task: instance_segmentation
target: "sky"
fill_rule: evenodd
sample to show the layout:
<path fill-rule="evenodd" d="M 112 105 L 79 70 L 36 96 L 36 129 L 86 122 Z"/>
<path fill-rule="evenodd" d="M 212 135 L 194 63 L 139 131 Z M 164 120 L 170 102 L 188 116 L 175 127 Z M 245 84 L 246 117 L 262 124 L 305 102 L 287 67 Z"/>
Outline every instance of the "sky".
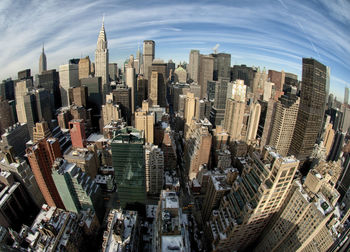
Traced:
<path fill-rule="evenodd" d="M 181 61 L 189 62 L 189 53 L 191 49 L 198 49 L 203 54 L 212 53 L 214 45 L 219 44 L 218 52 L 230 53 L 232 64 L 245 64 L 249 66 L 257 66 L 294 73 L 301 79 L 302 57 L 311 57 L 330 67 L 331 71 L 330 92 L 336 95 L 337 99 L 343 101 L 344 87 L 350 87 L 350 0 L 273 0 L 269 1 L 259 0 L 235 1 L 237 0 L 185 1 L 149 0 L 145 1 L 103 0 L 99 1 L 79 0 L 70 1 L 62 0 L 0 0 L 0 44 L 1 52 L 0 63 L 1 67 L 0 78 L 16 77 L 18 71 L 28 68 L 32 69 L 32 75 L 37 74 L 40 54 L 44 43 L 49 69 L 58 69 L 59 65 L 67 63 L 69 59 L 89 55 L 93 61 L 98 34 L 104 17 L 109 50 L 109 62 L 123 63 L 131 54 L 135 55 L 139 44 L 141 49 L 143 40 L 152 39 L 156 42 L 155 57 L 167 61 L 171 59 L 177 63 Z"/>

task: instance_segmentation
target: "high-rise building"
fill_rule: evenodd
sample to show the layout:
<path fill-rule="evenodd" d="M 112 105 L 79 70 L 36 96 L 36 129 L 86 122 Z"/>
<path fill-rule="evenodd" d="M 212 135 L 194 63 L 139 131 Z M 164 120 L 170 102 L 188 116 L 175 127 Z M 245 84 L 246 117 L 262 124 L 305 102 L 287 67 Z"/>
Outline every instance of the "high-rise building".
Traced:
<path fill-rule="evenodd" d="M 232 67 L 231 74 L 231 81 L 239 79 L 244 81 L 244 83 L 249 91 L 252 91 L 253 87 L 253 83 L 254 77 L 256 71 L 251 67 L 247 67 L 246 65 L 235 65 Z"/>
<path fill-rule="evenodd" d="M 102 81 L 102 77 L 88 77 L 90 78 L 86 78 L 80 79 L 81 86 L 86 86 L 88 95 L 87 100 L 87 106 L 91 108 L 93 108 L 93 110 L 95 114 L 99 114 L 100 109 L 103 103 Z"/>
<path fill-rule="evenodd" d="M 116 132 L 111 144 L 112 156 L 112 165 L 114 169 L 117 183 L 119 197 L 121 206 L 124 207 L 129 203 L 131 204 L 136 202 L 145 203 L 146 198 L 145 173 L 145 165 L 143 145 L 144 145 L 144 139 L 142 132 L 130 127 L 126 127 Z"/>
<path fill-rule="evenodd" d="M 118 121 L 121 117 L 121 110 L 119 105 L 118 104 L 114 104 L 113 100 L 106 100 L 106 104 L 104 105 L 102 105 L 102 114 L 103 124 L 104 126 L 108 124 L 113 121 Z"/>
<path fill-rule="evenodd" d="M 44 45 L 42 48 L 42 52 L 40 56 L 39 63 L 39 74 L 41 74 L 45 71 L 47 70 L 47 61 L 46 56 L 44 50 Z"/>
<path fill-rule="evenodd" d="M 283 70 L 280 72 L 273 70 L 268 70 L 268 77 L 270 80 L 270 82 L 274 83 L 274 86 L 275 94 L 272 98 L 276 100 L 283 94 L 283 86 L 285 82 L 285 73 Z"/>
<path fill-rule="evenodd" d="M 50 94 L 50 100 L 51 108 L 55 110 L 56 110 L 61 107 L 61 101 L 60 86 L 59 73 L 54 69 L 52 70 L 45 71 L 38 75 L 38 87 L 46 89 Z"/>
<path fill-rule="evenodd" d="M 201 89 L 201 96 L 200 98 L 202 99 L 207 97 L 207 82 L 213 80 L 214 63 L 214 59 L 212 56 L 204 55 L 200 55 L 199 71 L 198 84 L 200 85 Z"/>
<path fill-rule="evenodd" d="M 232 93 L 232 98 L 228 98 L 226 101 L 226 105 L 225 112 L 223 127 L 227 132 L 230 136 L 230 141 L 241 140 L 242 136 L 241 137 L 243 122 L 243 118 L 245 110 L 246 104 L 246 87 L 242 80 L 237 80 L 235 84 L 233 84 Z"/>
<path fill-rule="evenodd" d="M 246 142 L 250 144 L 254 142 L 255 142 L 257 134 L 259 123 L 260 116 L 261 112 L 261 106 L 257 101 L 256 103 L 252 102 L 249 106 L 250 108 L 249 119 L 247 125 L 247 131 L 246 138 Z"/>
<path fill-rule="evenodd" d="M 69 122 L 69 127 L 71 139 L 72 144 L 73 148 L 85 148 L 86 146 L 86 140 L 85 129 L 84 120 L 82 119 L 75 119 Z"/>
<path fill-rule="evenodd" d="M 152 195 L 159 195 L 159 194 L 163 187 L 164 167 L 164 156 L 163 152 L 157 145 L 149 144 L 148 143 L 144 145 L 145 153 L 145 165 L 146 187 L 146 192 Z"/>
<path fill-rule="evenodd" d="M 67 64 L 65 65 L 61 65 L 60 64 L 59 69 L 60 91 L 62 103 L 62 106 L 69 106 L 69 88 L 79 86 L 79 79 L 78 64 Z"/>
<path fill-rule="evenodd" d="M 287 155 L 290 147 L 295 126 L 297 119 L 298 110 L 299 106 L 299 97 L 293 94 L 289 93 L 280 97 L 276 104 L 276 110 L 274 114 L 274 119 L 271 125 L 272 129 L 271 130 L 271 137 L 269 143 L 269 145 L 273 146 L 277 151 L 277 152 L 283 156 Z"/>
<path fill-rule="evenodd" d="M 4 99 L 10 100 L 14 100 L 15 98 L 15 85 L 14 81 L 10 78 L 9 78 L 5 80 L 3 80 L 0 84 L 0 96 Z"/>
<path fill-rule="evenodd" d="M 148 102 L 144 101 L 140 110 L 140 108 L 136 111 L 135 116 L 135 128 L 140 131 L 144 131 L 144 134 L 145 142 L 153 144 L 154 142 L 154 130 L 155 116 L 153 112 L 149 112 L 148 107 Z"/>
<path fill-rule="evenodd" d="M 185 100 L 184 118 L 185 120 L 186 125 L 190 126 L 191 123 L 193 118 L 195 115 L 195 98 L 193 93 L 187 93 Z"/>
<path fill-rule="evenodd" d="M 32 91 L 35 95 L 36 106 L 36 110 L 39 122 L 44 120 L 49 123 L 50 128 L 51 127 L 52 113 L 53 109 L 51 107 L 50 99 L 50 95 L 49 91 L 43 88 L 39 88 Z"/>
<path fill-rule="evenodd" d="M 150 72 L 149 73 L 149 69 L 152 65 L 152 63 L 155 57 L 155 42 L 152 40 L 145 40 L 143 43 L 143 71 L 144 77 L 146 80 L 150 80 L 151 76 L 149 76 Z"/>
<path fill-rule="evenodd" d="M 13 112 L 11 108 L 8 100 L 2 99 L 0 97 L 0 134 L 2 135 L 8 127 L 12 126 L 15 122 Z"/>
<path fill-rule="evenodd" d="M 117 63 L 109 63 L 109 79 L 112 81 L 117 81 L 117 80 L 119 77 L 119 71 Z"/>
<path fill-rule="evenodd" d="M 211 123 L 215 126 L 220 125 L 223 123 L 225 113 L 226 103 L 227 98 L 231 98 L 232 92 L 232 87 L 233 83 L 229 82 L 228 79 L 221 79 L 215 83 L 215 90 L 214 103 L 212 109 L 210 113 L 210 119 Z"/>
<path fill-rule="evenodd" d="M 187 77 L 187 73 L 185 69 L 180 66 L 174 70 L 174 81 L 175 83 L 179 82 L 182 83 L 186 83 Z"/>
<path fill-rule="evenodd" d="M 97 47 L 95 51 L 95 77 L 102 77 L 102 85 L 103 99 L 108 92 L 109 94 L 109 69 L 108 71 L 109 65 L 109 54 L 107 41 L 105 29 L 104 24 L 102 21 L 102 25 L 99 34 L 97 42 Z"/>
<path fill-rule="evenodd" d="M 135 111 L 135 94 L 136 96 L 135 90 L 135 86 L 136 84 L 135 79 L 136 77 L 135 72 L 135 68 L 133 67 L 127 67 L 126 70 L 126 80 L 125 82 L 127 86 L 131 89 L 131 112 L 134 113 Z"/>
<path fill-rule="evenodd" d="M 193 81 L 198 83 L 199 81 L 199 73 L 200 55 L 200 51 L 198 50 L 191 50 L 189 58 L 189 66 L 188 70 L 189 78 L 193 80 Z"/>
<path fill-rule="evenodd" d="M 206 231 L 212 242 L 212 249 L 215 251 L 226 251 L 243 250 L 253 242 L 254 242 L 264 229 L 272 217 L 281 207 L 290 189 L 293 178 L 300 162 L 292 156 L 286 157 L 281 156 L 269 147 L 265 147 L 264 151 L 260 153 L 256 151 L 251 154 L 249 159 L 244 164 L 242 175 L 236 179 L 229 193 L 223 197 L 218 208 L 212 211 L 211 217 L 206 224 Z"/>
<path fill-rule="evenodd" d="M 78 106 L 82 106 L 87 107 L 88 95 L 88 87 L 84 86 L 81 86 L 77 87 L 69 88 L 68 93 L 69 91 L 69 103 Z"/>
<path fill-rule="evenodd" d="M 117 85 L 116 89 L 112 92 L 116 103 L 119 104 L 121 111 L 123 117 L 128 124 L 129 126 L 131 122 L 131 90 L 128 86 L 124 85 Z"/>
<path fill-rule="evenodd" d="M 148 81 L 142 76 L 144 75 L 138 75 L 137 79 L 136 96 L 136 107 L 140 107 L 142 106 L 142 102 L 147 99 L 148 93 Z"/>
<path fill-rule="evenodd" d="M 16 82 L 15 91 L 16 109 L 18 120 L 21 123 L 26 123 L 26 119 L 24 101 L 24 97 L 30 88 L 31 89 L 33 86 L 32 81 L 28 79 L 20 81 Z"/>
<path fill-rule="evenodd" d="M 154 71 L 152 71 L 149 82 L 148 89 L 148 98 L 150 105 L 150 106 L 157 105 L 158 105 L 158 84 L 159 76 L 158 72 Z"/>
<path fill-rule="evenodd" d="M 166 128 L 164 132 L 163 140 L 161 146 L 164 156 L 164 168 L 167 170 L 175 170 L 176 166 L 176 146 L 174 138 L 170 129 L 171 128 Z"/>
<path fill-rule="evenodd" d="M 349 104 L 349 87 L 345 87 L 344 102 L 344 104 Z"/>
<path fill-rule="evenodd" d="M 91 74 L 91 64 L 89 56 L 84 57 L 86 58 L 81 58 L 79 61 L 79 79 L 85 78 L 89 78 Z"/>
<path fill-rule="evenodd" d="M 335 205 L 340 195 L 329 181 L 330 171 L 325 174 L 320 173 L 317 168 L 309 172 L 303 184 L 298 180 L 294 181 L 291 191 L 286 199 L 285 203 L 278 213 L 273 219 L 270 228 L 263 233 L 263 237 L 257 246 L 255 251 L 327 251 L 329 247 L 333 244 L 338 235 L 337 227 L 339 224 L 336 219 L 337 214 Z"/>
<path fill-rule="evenodd" d="M 333 146 L 333 142 L 335 135 L 335 131 L 333 129 L 333 125 L 331 123 L 327 123 L 325 128 L 325 132 L 323 142 L 325 149 L 325 155 L 328 156 L 331 150 L 332 144 Z"/>
<path fill-rule="evenodd" d="M 147 82 L 149 83 L 149 92 L 150 96 L 156 92 L 152 88 L 157 87 L 157 105 L 161 107 L 167 107 L 166 94 L 167 96 L 167 86 L 166 88 L 167 80 L 167 72 L 166 74 L 167 68 L 167 64 L 165 63 L 161 60 L 154 60 L 152 64 L 149 68 L 149 72 L 148 76 L 151 76 L 151 82 Z M 157 72 L 158 76 L 157 75 L 157 86 L 153 83 L 156 79 L 154 78 L 153 77 L 153 72 Z"/>
<path fill-rule="evenodd" d="M 26 123 L 19 123 L 19 122 L 11 126 L 5 130 L 5 132 L 1 137 L 4 144 L 5 145 L 12 146 L 14 150 L 14 154 L 17 156 L 23 157 L 25 153 L 25 149 L 26 143 L 30 140 L 30 136 L 27 125 Z"/>
<path fill-rule="evenodd" d="M 264 66 L 262 73 L 259 66 L 258 68 L 254 73 L 253 85 L 251 91 L 255 96 L 259 98 L 264 92 L 265 83 L 268 81 L 268 76 L 266 72 L 266 68 Z"/>
<path fill-rule="evenodd" d="M 326 66 L 325 66 L 314 59 L 308 58 L 303 58 L 303 67 L 302 82 L 300 102 L 296 124 L 290 148 L 289 154 L 295 155 L 301 162 L 311 155 L 313 148 L 322 125 L 326 99 Z"/>
<path fill-rule="evenodd" d="M 101 199 L 100 189 L 97 183 L 87 174 L 82 171 L 76 164 L 67 162 L 66 160 L 58 158 L 54 163 L 53 168 L 52 177 L 58 192 L 59 193 L 66 210 L 72 212 L 79 213 L 82 211 L 90 209 L 95 211 L 98 210 L 99 196 Z"/>
<path fill-rule="evenodd" d="M 213 78 L 214 81 L 216 81 L 220 79 L 220 78 L 224 78 L 230 80 L 231 74 L 231 54 L 223 53 L 212 53 L 214 54 L 210 54 L 214 59 Z"/>
<path fill-rule="evenodd" d="M 55 206 L 64 209 L 64 205 L 62 201 L 52 178 L 52 166 L 56 158 L 62 157 L 60 146 L 58 140 L 54 138 L 44 139 L 39 140 L 35 145 L 31 146 L 26 149 L 26 154 L 36 180 L 46 202 L 50 206 Z"/>

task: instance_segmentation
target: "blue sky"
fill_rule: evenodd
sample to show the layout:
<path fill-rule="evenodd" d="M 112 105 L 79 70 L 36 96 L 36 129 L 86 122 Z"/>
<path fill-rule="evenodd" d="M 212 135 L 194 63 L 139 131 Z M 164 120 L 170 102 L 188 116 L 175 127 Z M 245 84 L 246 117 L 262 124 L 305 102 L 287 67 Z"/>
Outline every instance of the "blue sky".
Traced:
<path fill-rule="evenodd" d="M 177 63 L 188 60 L 190 49 L 198 49 L 204 54 L 211 53 L 214 46 L 220 44 L 219 51 L 232 54 L 232 64 L 246 64 L 295 73 L 301 78 L 301 57 L 312 57 L 331 68 L 331 90 L 342 102 L 345 86 L 350 87 L 350 0 L 296 0 L 290 1 L 284 0 L 262 1 L 253 0 L 237 1 L 228 0 L 218 1 L 130 1 L 110 0 L 96 1 L 78 0 L 72 1 L 0 0 L 1 55 L 0 60 L 1 67 L 0 78 L 14 77 L 20 69 L 31 68 L 34 75 L 38 72 L 38 62 L 43 41 L 45 46 L 49 69 L 56 68 L 61 64 L 65 64 L 70 58 L 89 55 L 92 61 L 103 14 L 104 15 L 111 62 L 121 63 L 132 54 L 136 54 L 137 46 L 145 39 L 153 39 L 156 43 L 156 58 L 167 60 L 172 59 Z"/>

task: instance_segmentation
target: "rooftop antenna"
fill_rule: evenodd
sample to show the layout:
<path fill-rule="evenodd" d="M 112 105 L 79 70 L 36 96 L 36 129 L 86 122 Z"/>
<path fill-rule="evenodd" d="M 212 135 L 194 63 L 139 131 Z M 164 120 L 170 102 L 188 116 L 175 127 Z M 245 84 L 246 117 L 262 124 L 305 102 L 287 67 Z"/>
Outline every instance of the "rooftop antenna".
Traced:
<path fill-rule="evenodd" d="M 214 48 L 211 49 L 214 51 L 214 54 L 217 54 L 217 51 L 220 45 L 221 44 L 216 44 Z"/>

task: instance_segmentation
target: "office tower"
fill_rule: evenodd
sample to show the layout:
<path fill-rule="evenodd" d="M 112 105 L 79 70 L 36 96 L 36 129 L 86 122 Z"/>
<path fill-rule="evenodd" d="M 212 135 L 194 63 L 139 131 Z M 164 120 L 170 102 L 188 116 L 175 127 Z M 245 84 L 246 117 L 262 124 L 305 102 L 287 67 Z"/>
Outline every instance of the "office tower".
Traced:
<path fill-rule="evenodd" d="M 247 124 L 247 128 L 246 141 L 248 144 L 254 143 L 256 139 L 257 133 L 258 128 L 259 124 L 261 110 L 261 106 L 257 101 L 256 103 L 252 102 L 249 106 L 250 111 L 249 115 L 249 119 Z"/>
<path fill-rule="evenodd" d="M 117 81 L 117 80 L 119 77 L 119 72 L 117 63 L 109 63 L 109 79 L 112 81 Z"/>
<path fill-rule="evenodd" d="M 286 75 L 284 71 L 283 70 L 280 72 L 273 70 L 268 70 L 268 77 L 270 80 L 270 82 L 274 83 L 274 86 L 275 94 L 272 98 L 276 100 L 283 94 L 283 86 L 285 82 L 285 77 Z"/>
<path fill-rule="evenodd" d="M 3 80 L 0 84 L 0 96 L 4 99 L 10 100 L 14 100 L 15 98 L 15 89 L 14 91 L 15 86 L 14 82 L 11 78 L 7 78 L 9 79 Z"/>
<path fill-rule="evenodd" d="M 139 240 L 140 234 L 140 223 L 137 211 L 131 211 L 127 210 L 123 211 L 120 209 L 113 209 L 108 213 L 107 224 L 107 228 L 104 232 L 102 247 L 102 252 L 117 251 L 138 251 Z"/>
<path fill-rule="evenodd" d="M 115 104 L 114 104 L 112 100 L 107 100 L 105 105 L 102 105 L 102 114 L 103 124 L 104 126 L 112 122 L 113 121 L 118 121 L 121 117 L 121 110 L 119 105 Z"/>
<path fill-rule="evenodd" d="M 35 94 L 31 93 L 27 93 L 27 94 L 23 96 L 23 105 L 24 109 L 25 121 L 23 122 L 27 123 L 28 130 L 30 135 L 31 139 L 33 139 L 33 128 L 35 124 L 35 123 L 39 121 L 37 110 L 37 107 Z"/>
<path fill-rule="evenodd" d="M 2 99 L 0 97 L 0 133 L 1 135 L 4 134 L 6 129 L 11 126 L 15 123 L 14 116 L 8 100 Z"/>
<path fill-rule="evenodd" d="M 345 87 L 344 102 L 344 104 L 349 104 L 349 88 L 347 87 Z"/>
<path fill-rule="evenodd" d="M 79 215 L 75 213 L 67 211 L 51 206 L 51 207 L 44 204 L 33 222 L 30 226 L 24 225 L 22 227 L 18 234 L 14 231 L 14 241 L 13 248 L 17 251 L 35 251 L 46 250 L 77 251 L 82 248 L 86 247 L 86 237 L 96 232 L 99 226 L 98 222 L 96 220 L 94 213 L 87 211 Z M 34 241 L 32 242 L 19 242 L 21 241 Z"/>
<path fill-rule="evenodd" d="M 41 121 L 43 122 L 37 122 L 33 128 L 33 142 L 35 143 L 39 141 L 39 140 L 44 138 L 48 138 L 52 136 L 52 134 L 50 130 L 47 122 L 45 121 Z"/>
<path fill-rule="evenodd" d="M 342 113 L 342 118 L 340 115 L 338 119 L 339 120 L 336 120 L 338 125 L 337 125 L 338 127 L 340 123 L 340 128 L 338 129 L 345 133 L 350 131 L 350 108 L 344 106 L 340 109 L 342 110 L 338 112 L 339 114 Z"/>
<path fill-rule="evenodd" d="M 268 101 L 270 98 L 274 98 L 274 86 L 275 84 L 269 81 L 267 81 L 264 83 L 263 90 L 263 99 L 264 101 Z"/>
<path fill-rule="evenodd" d="M 161 144 L 161 149 L 163 153 L 164 157 L 164 168 L 167 170 L 175 170 L 176 166 L 176 146 L 174 138 L 170 129 L 171 128 L 166 128 L 164 132 L 163 140 Z"/>
<path fill-rule="evenodd" d="M 138 75 L 137 79 L 137 83 L 136 92 L 137 93 L 136 98 L 136 107 L 140 107 L 142 106 L 142 102 L 147 99 L 148 90 L 147 81 L 143 76 L 144 75 Z"/>
<path fill-rule="evenodd" d="M 59 68 L 60 91 L 61 96 L 62 106 L 69 106 L 69 93 L 68 88 L 79 86 L 79 79 L 78 64 L 67 64 L 65 65 L 60 65 Z"/>
<path fill-rule="evenodd" d="M 155 145 L 147 143 L 144 145 L 145 155 L 145 165 L 146 187 L 146 192 L 149 194 L 158 196 L 163 187 L 164 167 L 164 155 L 162 150 L 156 145 Z"/>
<path fill-rule="evenodd" d="M 51 175 L 52 171 L 51 169 L 54 162 L 56 158 L 62 157 L 59 143 L 57 139 L 53 138 L 49 138 L 47 139 L 42 139 L 32 146 L 28 147 L 26 150 L 26 154 L 30 165 L 38 185 L 41 191 L 46 202 L 50 206 L 55 206 L 64 209 L 64 206 Z"/>
<path fill-rule="evenodd" d="M 19 122 L 11 126 L 5 130 L 5 133 L 1 136 L 2 142 L 3 140 L 4 145 L 12 146 L 14 150 L 15 155 L 18 156 L 23 157 L 25 153 L 25 148 L 26 142 L 30 141 L 30 136 L 27 125 L 26 123 L 19 123 Z"/>
<path fill-rule="evenodd" d="M 86 146 L 86 140 L 85 129 L 84 120 L 82 119 L 74 119 L 69 122 L 69 127 L 72 144 L 73 148 L 85 148 Z"/>
<path fill-rule="evenodd" d="M 200 56 L 200 51 L 198 50 L 191 50 L 189 58 L 189 67 L 188 69 L 189 79 L 192 79 L 193 81 L 198 83 L 199 81 L 199 74 Z"/>
<path fill-rule="evenodd" d="M 212 139 L 209 129 L 211 128 L 211 123 L 207 120 L 193 120 L 193 121 L 186 131 L 186 139 L 184 149 L 184 157 L 186 172 L 190 180 L 194 179 L 197 175 L 200 166 L 209 163 L 209 159 Z"/>
<path fill-rule="evenodd" d="M 39 63 L 39 74 L 41 74 L 45 71 L 47 71 L 47 61 L 46 56 L 44 50 L 44 45 L 42 48 L 42 52 L 40 56 Z"/>
<path fill-rule="evenodd" d="M 112 156 L 112 163 L 115 173 L 118 189 L 118 193 L 121 207 L 125 207 L 128 203 L 131 204 L 136 202 L 145 203 L 146 198 L 145 175 L 144 150 L 143 151 L 144 139 L 142 132 L 130 127 L 126 127 L 116 132 L 111 144 Z"/>
<path fill-rule="evenodd" d="M 125 82 L 127 86 L 131 89 L 131 112 L 134 113 L 135 111 L 135 83 L 135 68 L 133 67 L 127 67 L 126 70 L 126 80 Z"/>
<path fill-rule="evenodd" d="M 339 193 L 329 181 L 329 174 L 320 174 L 317 169 L 313 169 L 308 174 L 303 185 L 300 180 L 294 181 L 292 186 L 291 191 L 286 199 L 286 202 L 273 220 L 273 223 L 267 231 L 263 233 L 263 238 L 256 248 L 256 251 L 327 251 L 338 235 L 336 230 L 339 223 L 336 223 L 336 203 L 339 197 Z"/>
<path fill-rule="evenodd" d="M 219 82 L 213 81 L 208 81 L 207 86 L 207 88 L 208 100 L 211 101 L 215 99 L 215 94 L 216 88 L 215 90 L 216 84 Z"/>
<path fill-rule="evenodd" d="M 328 110 L 332 109 L 334 106 L 334 95 L 333 94 L 329 94 L 328 97 L 328 103 L 327 101 Z"/>
<path fill-rule="evenodd" d="M 165 63 L 161 60 L 154 60 L 152 64 L 149 68 L 149 72 L 148 76 L 151 76 L 151 82 L 148 87 L 150 96 L 150 98 L 152 93 L 154 97 L 155 92 L 153 88 L 157 87 L 157 104 L 161 107 L 167 107 L 166 94 L 167 96 L 167 86 L 166 88 L 167 80 L 167 72 L 166 74 L 167 68 L 167 64 Z M 156 80 L 153 76 L 153 72 L 157 72 L 158 76 L 157 81 L 157 86 L 152 82 Z M 155 103 L 152 104 L 156 105 Z"/>
<path fill-rule="evenodd" d="M 258 97 L 261 95 L 263 95 L 265 83 L 267 82 L 268 75 L 267 75 L 265 67 L 264 66 L 262 73 L 259 66 L 258 68 L 254 75 L 253 84 L 251 91 L 254 95 Z"/>
<path fill-rule="evenodd" d="M 223 197 L 217 210 L 213 210 L 211 217 L 206 224 L 206 231 L 212 241 L 212 249 L 219 251 L 245 250 L 262 232 L 272 216 L 280 209 L 290 189 L 293 178 L 299 164 L 298 160 L 291 156 L 285 158 L 281 156 L 272 149 L 266 146 L 262 154 L 256 151 L 252 152 L 249 159 L 245 162 L 242 170 L 242 174 L 235 182 L 229 193 Z"/>
<path fill-rule="evenodd" d="M 313 148 L 322 125 L 326 98 L 326 66 L 325 66 L 314 59 L 308 58 L 303 58 L 303 67 L 302 82 L 300 102 L 296 124 L 289 152 L 289 154 L 295 155 L 301 162 L 311 155 Z"/>
<path fill-rule="evenodd" d="M 228 98 L 226 101 L 226 107 L 225 111 L 223 127 L 227 132 L 230 136 L 230 141 L 241 140 L 241 135 L 243 123 L 243 118 L 245 110 L 246 104 L 246 87 L 242 80 L 237 80 L 232 87 L 232 98 Z"/>
<path fill-rule="evenodd" d="M 87 106 L 93 108 L 94 112 L 94 113 L 98 113 L 103 103 L 102 81 L 102 77 L 89 77 L 91 78 L 86 78 L 80 79 L 81 86 L 86 86 L 87 88 L 88 95 L 87 100 Z"/>
<path fill-rule="evenodd" d="M 87 107 L 88 95 L 88 87 L 84 86 L 81 86 L 77 87 L 69 88 L 68 93 L 69 91 L 69 103 L 78 106 L 82 106 Z"/>
<path fill-rule="evenodd" d="M 210 113 L 210 120 L 211 122 L 214 126 L 221 125 L 224 119 L 226 104 L 226 102 L 227 98 L 231 98 L 232 92 L 232 85 L 234 85 L 227 80 L 229 79 L 221 79 L 215 83 L 215 94 L 214 103 L 212 109 Z"/>
<path fill-rule="evenodd" d="M 27 79 L 32 81 L 33 83 L 33 79 L 31 75 L 31 70 L 29 69 L 24 69 L 26 70 L 19 71 L 18 74 L 18 80 L 23 80 Z"/>
<path fill-rule="evenodd" d="M 109 68 L 108 70 L 109 64 L 109 54 L 107 40 L 104 26 L 104 22 L 102 22 L 102 26 L 100 31 L 99 34 L 97 42 L 97 47 L 95 51 L 95 77 L 102 77 L 102 87 L 103 99 L 108 92 L 109 94 Z"/>
<path fill-rule="evenodd" d="M 167 73 L 167 79 L 171 80 L 169 81 L 174 81 L 174 76 L 175 70 L 176 66 L 175 68 L 175 63 L 170 59 L 167 64 L 167 70 L 166 75 Z M 187 76 L 187 72 L 186 71 L 186 76 Z M 185 81 L 186 83 L 187 78 Z M 179 67 L 183 68 L 180 66 L 179 66 Z M 187 71 L 185 69 L 183 70 Z"/>
<path fill-rule="evenodd" d="M 231 54 L 223 53 L 214 53 L 209 55 L 214 58 L 213 76 L 213 80 L 216 81 L 220 79 L 220 78 L 224 78 L 230 80 L 231 74 L 231 66 L 230 68 L 231 62 Z"/>
<path fill-rule="evenodd" d="M 346 133 L 340 131 L 336 131 L 331 149 L 329 154 L 327 158 L 328 161 L 338 161 L 340 157 L 340 155 L 342 151 L 343 146 L 346 134 Z"/>
<path fill-rule="evenodd" d="M 150 80 L 151 76 L 149 76 L 150 72 L 149 73 L 149 69 L 152 65 L 152 63 L 155 57 L 155 42 L 152 40 L 144 40 L 143 45 L 143 71 L 144 77 L 146 80 Z"/>
<path fill-rule="evenodd" d="M 144 101 L 141 109 L 139 108 L 135 113 L 135 128 L 140 131 L 144 131 L 144 134 L 145 142 L 153 144 L 154 142 L 154 130 L 155 116 L 153 112 L 149 112 L 148 109 L 148 102 Z"/>
<path fill-rule="evenodd" d="M 259 124 L 257 136 L 260 141 L 260 145 L 261 149 L 266 145 L 268 145 L 270 140 L 272 129 L 275 112 L 275 107 L 276 102 L 272 99 L 271 99 L 267 102 L 259 100 L 261 107 L 261 111 Z"/>
<path fill-rule="evenodd" d="M 325 153 L 326 156 L 328 156 L 331 150 L 331 146 L 332 147 L 335 134 L 335 131 L 333 129 L 333 125 L 331 123 L 327 123 L 326 126 L 323 142 L 324 147 L 326 148 Z"/>
<path fill-rule="evenodd" d="M 54 110 L 58 110 L 61 106 L 61 101 L 60 86 L 59 73 L 54 69 L 52 70 L 45 71 L 38 75 L 39 82 L 38 85 L 39 88 L 43 88 L 47 90 L 50 94 L 50 100 L 51 108 Z"/>
<path fill-rule="evenodd" d="M 177 66 L 179 67 L 174 70 L 174 82 L 177 83 L 177 82 L 182 83 L 186 83 L 187 77 L 187 73 L 185 69 L 180 66 Z"/>
<path fill-rule="evenodd" d="M 246 65 L 235 65 L 232 67 L 231 74 L 231 80 L 233 81 L 238 79 L 243 80 L 245 85 L 246 85 L 248 90 L 251 92 L 253 88 L 253 82 L 256 70 L 251 67 L 247 67 Z"/>
<path fill-rule="evenodd" d="M 211 56 L 205 55 L 200 55 L 199 71 L 198 84 L 200 85 L 201 89 L 201 96 L 200 98 L 202 99 L 207 97 L 207 92 L 206 94 L 207 88 L 207 82 L 213 80 L 214 60 L 215 59 Z"/>
<path fill-rule="evenodd" d="M 114 98 L 115 102 L 120 105 L 122 115 L 126 122 L 127 122 L 129 126 L 131 122 L 131 89 L 125 85 L 117 85 L 116 89 L 112 91 Z"/>
<path fill-rule="evenodd" d="M 175 191 L 168 191 L 162 190 L 160 198 L 158 204 L 155 222 L 154 227 L 154 234 L 153 241 L 154 251 L 167 251 L 175 249 L 188 252 L 190 250 L 189 233 L 188 226 L 184 220 L 184 217 L 180 206 L 179 199 Z"/>
<path fill-rule="evenodd" d="M 232 175 L 230 171 L 228 171 L 226 175 L 217 174 L 209 175 L 208 183 L 206 192 L 203 204 L 203 208 L 201 209 L 202 217 L 203 221 L 206 222 L 210 217 L 213 209 L 215 209 L 219 207 L 220 202 L 224 195 L 228 193 L 232 187 L 232 183 L 229 183 Z"/>
<path fill-rule="evenodd" d="M 6 228 L 19 230 L 23 222 L 27 221 L 33 213 L 34 215 L 37 210 L 36 207 L 33 207 L 33 203 L 29 197 L 25 189 L 20 183 L 16 181 L 14 177 L 10 172 L 6 171 L 1 171 L 0 176 L 0 201 L 1 199 L 0 210 L 1 213 L 0 218 L 1 226 Z"/>
<path fill-rule="evenodd" d="M 184 109 L 184 114 L 185 124 L 189 126 L 190 126 L 191 123 L 193 118 L 195 115 L 195 98 L 193 93 L 187 93 L 185 100 Z"/>
<path fill-rule="evenodd" d="M 283 156 L 287 155 L 291 144 L 292 138 L 296 123 L 299 105 L 299 97 L 293 94 L 289 93 L 288 94 L 282 95 L 276 103 L 276 109 L 274 115 L 274 119 L 271 125 L 271 136 L 270 140 L 268 144 L 274 147 L 277 151 L 277 152 Z"/>
<path fill-rule="evenodd" d="M 148 87 L 148 98 L 150 105 L 150 106 L 157 105 L 158 103 L 158 84 L 159 76 L 158 72 L 154 71 L 152 71 L 149 84 Z"/>
<path fill-rule="evenodd" d="M 39 88 L 32 91 L 35 95 L 36 105 L 36 110 L 39 122 L 40 121 L 44 120 L 49 123 L 49 126 L 51 126 L 52 114 L 52 110 L 50 100 L 50 95 L 49 91 L 43 88 Z"/>
<path fill-rule="evenodd" d="M 79 213 L 82 211 L 92 210 L 97 211 L 99 207 L 98 204 L 99 202 L 98 197 L 101 197 L 100 187 L 98 185 L 89 175 L 85 173 L 74 163 L 70 163 L 63 159 L 56 159 L 53 165 L 52 177 L 58 192 L 59 193 L 66 210 L 72 212 Z"/>
<path fill-rule="evenodd" d="M 15 92 L 16 108 L 18 120 L 21 123 L 25 123 L 26 121 L 25 109 L 24 104 L 24 97 L 30 88 L 31 89 L 33 86 L 31 80 L 24 80 L 17 82 L 15 88 Z"/>
<path fill-rule="evenodd" d="M 84 57 L 86 58 L 81 58 L 79 61 L 79 79 L 85 78 L 89 78 L 91 74 L 91 63 L 89 57 L 89 56 Z"/>

